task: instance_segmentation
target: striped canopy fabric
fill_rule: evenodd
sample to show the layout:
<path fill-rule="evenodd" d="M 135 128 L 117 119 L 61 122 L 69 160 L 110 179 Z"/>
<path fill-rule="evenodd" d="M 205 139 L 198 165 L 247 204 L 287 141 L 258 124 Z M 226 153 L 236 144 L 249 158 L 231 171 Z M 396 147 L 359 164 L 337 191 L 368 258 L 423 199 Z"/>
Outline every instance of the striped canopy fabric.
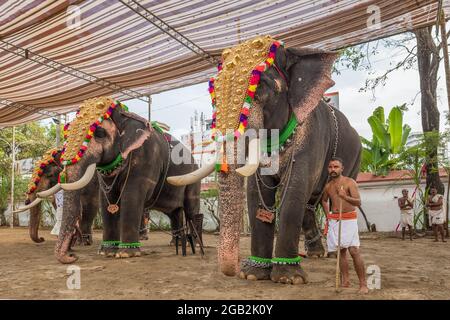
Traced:
<path fill-rule="evenodd" d="M 435 24 L 440 0 L 333 0 L 301 1 L 285 0 L 273 1 L 227 0 L 223 1 L 205 0 L 182 1 L 178 0 L 105 0 L 72 1 L 62 0 L 0 0 L 0 127 L 27 122 L 75 110 L 83 100 L 102 95 L 109 95 L 117 99 L 124 100 L 207 81 L 216 72 L 215 63 L 223 50 L 255 36 L 268 34 L 274 38 L 285 42 L 286 47 L 313 47 L 333 50 Z M 445 0 L 442 5 L 446 13 L 450 8 L 449 2 Z M 195 51 L 189 48 L 185 43 L 195 46 Z"/>

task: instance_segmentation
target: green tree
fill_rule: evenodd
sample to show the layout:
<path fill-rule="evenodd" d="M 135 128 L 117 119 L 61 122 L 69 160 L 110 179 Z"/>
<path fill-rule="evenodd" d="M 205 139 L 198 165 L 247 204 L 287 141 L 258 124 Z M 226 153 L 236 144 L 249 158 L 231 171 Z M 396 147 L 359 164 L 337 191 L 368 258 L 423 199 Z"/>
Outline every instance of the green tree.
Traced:
<path fill-rule="evenodd" d="M 405 104 L 393 107 L 390 112 L 387 120 L 385 116 L 384 108 L 380 106 L 376 108 L 371 116 L 367 120 L 372 130 L 372 141 L 361 136 L 361 141 L 363 146 L 361 166 L 361 170 L 371 172 L 375 175 L 386 175 L 392 169 L 398 166 L 400 154 L 405 150 L 406 143 L 411 130 L 407 124 L 403 124 L 403 110 L 405 110 Z"/>
<path fill-rule="evenodd" d="M 56 145 L 55 139 L 55 135 L 52 135 L 52 130 L 55 126 L 46 127 L 39 122 L 34 122 L 15 127 L 15 133 L 16 153 L 15 157 L 16 161 L 29 158 L 36 159 L 40 158 L 46 151 Z M 1 184 L 0 189 L 0 225 L 4 225 L 8 223 L 5 218 L 4 211 L 7 209 L 11 190 L 12 145 L 13 128 L 5 128 L 0 130 L 0 180 Z M 27 189 L 28 182 L 28 178 L 23 177 L 16 172 L 14 182 L 14 199 L 23 199 L 25 193 Z M 14 224 L 17 225 L 19 220 L 14 216 Z"/>

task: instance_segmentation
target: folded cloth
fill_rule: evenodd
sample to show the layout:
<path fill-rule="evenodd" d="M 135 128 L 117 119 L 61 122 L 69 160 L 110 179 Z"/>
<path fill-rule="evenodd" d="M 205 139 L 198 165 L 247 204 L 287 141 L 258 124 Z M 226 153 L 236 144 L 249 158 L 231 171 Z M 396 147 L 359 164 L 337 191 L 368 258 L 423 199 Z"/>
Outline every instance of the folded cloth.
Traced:
<path fill-rule="evenodd" d="M 431 224 L 437 224 L 435 225 L 444 224 L 445 220 L 444 210 L 442 208 L 438 210 L 429 210 L 429 217 L 430 215 Z"/>
<path fill-rule="evenodd" d="M 400 220 L 400 224 L 402 228 L 405 228 L 413 225 L 413 213 L 411 209 L 406 209 L 402 210 L 401 209 Z"/>
<path fill-rule="evenodd" d="M 341 230 L 341 241 L 340 246 L 341 248 L 356 247 L 360 247 L 357 219 L 357 215 L 356 210 L 352 212 L 348 212 L 342 213 Z M 331 213 L 327 215 L 328 220 L 328 224 L 327 241 L 328 252 L 337 251 L 339 231 L 339 213 Z"/>

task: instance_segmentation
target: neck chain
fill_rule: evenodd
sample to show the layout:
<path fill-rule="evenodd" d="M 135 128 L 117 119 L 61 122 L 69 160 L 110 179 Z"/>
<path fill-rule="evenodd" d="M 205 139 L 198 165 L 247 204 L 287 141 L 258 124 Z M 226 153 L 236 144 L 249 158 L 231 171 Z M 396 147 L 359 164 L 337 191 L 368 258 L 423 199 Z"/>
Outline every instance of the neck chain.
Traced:
<path fill-rule="evenodd" d="M 130 173 L 132 156 L 132 151 L 130 154 L 127 173 L 126 177 L 118 198 L 116 202 L 112 204 L 109 200 L 108 195 L 114 186 L 116 182 L 119 175 L 119 174 L 116 175 L 111 185 L 107 185 L 103 179 L 102 175 L 98 172 L 98 177 L 100 189 L 101 189 L 105 197 L 108 204 L 107 209 L 108 213 L 114 214 L 118 212 L 120 208 L 118 204 L 123 194 L 123 192 L 127 184 L 128 178 Z"/>

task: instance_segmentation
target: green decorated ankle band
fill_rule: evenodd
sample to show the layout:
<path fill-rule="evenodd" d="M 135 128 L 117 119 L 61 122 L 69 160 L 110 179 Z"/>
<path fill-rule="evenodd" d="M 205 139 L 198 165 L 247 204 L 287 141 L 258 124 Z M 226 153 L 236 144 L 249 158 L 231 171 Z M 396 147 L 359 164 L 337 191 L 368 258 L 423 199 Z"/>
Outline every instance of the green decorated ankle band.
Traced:
<path fill-rule="evenodd" d="M 141 247 L 141 243 L 139 242 L 128 243 L 120 242 L 121 243 L 117 246 L 120 248 L 139 248 Z"/>
<path fill-rule="evenodd" d="M 253 256 L 249 256 L 248 259 L 253 261 L 256 262 L 267 263 L 271 263 L 272 258 L 264 258 Z"/>
<path fill-rule="evenodd" d="M 242 265 L 243 268 L 253 267 L 254 268 L 265 268 L 265 269 L 273 267 L 272 266 L 271 259 L 269 258 L 264 258 L 253 256 L 251 256 L 246 259 L 243 260 L 241 265 Z"/>
<path fill-rule="evenodd" d="M 286 265 L 296 265 L 300 264 L 301 260 L 300 256 L 299 256 L 295 258 L 272 258 L 271 261 L 273 264 Z"/>
<path fill-rule="evenodd" d="M 121 241 L 113 241 L 109 240 L 111 241 L 102 241 L 101 246 L 105 248 L 110 248 L 112 247 L 117 248 L 119 246 L 120 242 Z"/>

